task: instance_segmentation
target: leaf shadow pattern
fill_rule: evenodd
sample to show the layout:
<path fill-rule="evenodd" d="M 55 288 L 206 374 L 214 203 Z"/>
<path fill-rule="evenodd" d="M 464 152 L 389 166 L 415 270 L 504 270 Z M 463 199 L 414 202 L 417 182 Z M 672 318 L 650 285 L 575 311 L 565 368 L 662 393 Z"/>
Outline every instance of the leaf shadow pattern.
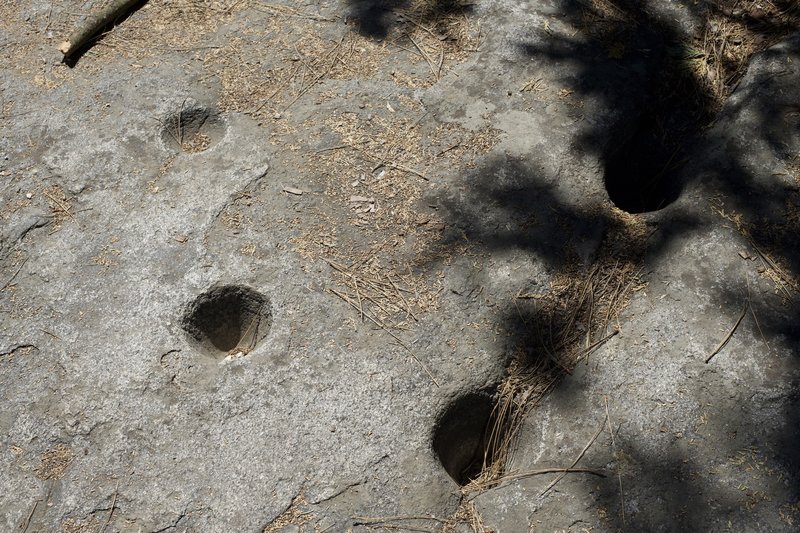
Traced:
<path fill-rule="evenodd" d="M 453 15 L 470 14 L 473 9 L 473 4 L 460 0 L 347 0 L 349 5 L 348 16 L 354 20 L 357 30 L 362 35 L 375 39 L 383 39 L 387 37 L 395 26 L 403 26 L 406 22 L 431 25 L 434 29 L 443 20 Z"/>
<path fill-rule="evenodd" d="M 692 70 L 697 58 L 686 48 L 686 33 L 675 23 L 646 9 L 647 2 L 620 1 L 615 4 L 632 23 L 601 34 L 602 47 L 594 36 L 560 37 L 520 44 L 521 55 L 542 57 L 555 64 L 568 60 L 581 65 L 569 89 L 618 111 L 614 122 L 599 121 L 581 132 L 574 150 L 593 154 L 604 162 L 605 184 L 612 202 L 630 213 L 659 212 L 637 219 L 646 229 L 624 239 L 618 212 L 605 209 L 587 209 L 560 197 L 552 177 L 539 174 L 524 160 L 501 156 L 489 160 L 480 170 L 466 174 L 462 190 L 441 201 L 450 228 L 441 244 L 448 247 L 465 241 L 489 252 L 517 249 L 529 251 L 556 273 L 578 264 L 569 274 L 574 279 L 585 277 L 605 254 L 619 253 L 647 267 L 657 265 L 663 254 L 670 253 L 672 241 L 725 223 L 720 214 L 738 229 L 789 304 L 796 306 L 800 268 L 800 113 L 797 103 L 800 73 L 800 34 L 760 54 L 740 86 L 738 77 L 724 81 L 737 89 L 720 113 L 719 102 Z M 686 466 L 692 460 L 685 450 L 676 450 L 655 462 L 634 443 L 622 442 L 640 485 L 663 486 L 663 508 L 638 514 L 636 525 L 610 517 L 615 530 L 694 530 L 701 524 L 724 526 L 742 502 L 739 494 L 710 495 L 696 477 L 706 475 Z M 795 504 L 800 496 L 800 426 L 797 413 L 800 346 L 796 311 L 768 306 L 758 312 L 766 338 L 781 338 L 785 358 L 778 378 L 787 394 L 774 403 L 780 420 L 768 431 L 753 420 L 742 420 L 741 434 L 765 448 L 756 452 L 763 465 L 780 470 Z M 542 362 L 553 337 L 550 331 L 575 326 L 552 310 L 532 308 L 523 311 L 510 305 L 499 318 L 512 346 L 524 351 L 515 361 L 548 380 L 554 367 L 570 370 L 564 349 Z M 598 502 L 619 512 L 621 494 L 615 483 L 605 482 L 600 489 L 590 488 Z M 703 28 L 713 16 L 729 16 L 707 3 L 688 3 L 689 17 Z M 580 26 L 587 2 L 564 1 L 565 17 Z M 632 52 L 628 59 L 610 56 L 620 40 Z M 771 29 L 783 38 L 798 25 Z M 734 296 L 714 288 L 717 297 L 728 302 Z M 591 242 L 588 255 L 579 253 L 580 243 Z M 546 388 L 557 387 L 558 376 Z M 494 476 L 502 476 L 502 468 L 495 468 Z M 647 231 L 648 220 L 656 229 Z"/>
<path fill-rule="evenodd" d="M 602 100 L 606 108 L 620 110 L 610 123 L 602 121 L 583 131 L 575 143 L 578 150 L 597 155 L 604 161 L 604 180 L 610 199 L 620 208 L 631 213 L 649 212 L 665 208 L 677 199 L 683 187 L 680 171 L 687 150 L 713 115 L 713 103 L 700 87 L 685 56 L 686 31 L 677 20 L 648 8 L 646 3 L 628 0 L 613 2 L 566 1 L 562 3 L 563 17 L 573 26 L 582 30 L 578 37 L 555 36 L 542 42 L 521 42 L 519 46 L 523 54 L 558 62 L 568 59 L 580 63 L 580 72 L 568 84 L 578 96 Z M 690 18 L 696 21 L 700 14 L 691 11 Z"/>

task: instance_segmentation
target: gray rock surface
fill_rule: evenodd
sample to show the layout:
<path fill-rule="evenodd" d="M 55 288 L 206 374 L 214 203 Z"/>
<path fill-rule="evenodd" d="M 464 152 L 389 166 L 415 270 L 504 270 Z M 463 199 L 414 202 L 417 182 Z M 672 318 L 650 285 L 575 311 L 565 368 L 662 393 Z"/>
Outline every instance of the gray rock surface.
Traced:
<path fill-rule="evenodd" d="M 715 123 L 691 150 L 678 200 L 651 214 L 627 215 L 612 205 L 604 186 L 605 158 L 621 138 L 630 137 L 649 98 L 643 84 L 656 69 L 646 55 L 619 62 L 580 35 L 566 3 L 483 1 L 442 19 L 411 22 L 392 9 L 365 26 L 365 3 L 161 2 L 149 2 L 71 66 L 61 65 L 56 43 L 93 3 L 28 0 L 0 6 L 2 58 L 0 131 L 0 531 L 329 531 L 397 529 L 438 530 L 467 500 L 494 531 L 793 531 L 799 520 L 797 284 L 800 158 L 800 36 L 760 53 Z M 506 473 L 568 467 L 603 427 L 576 466 L 603 474 L 571 473 L 544 492 L 558 474 L 522 476 L 465 496 L 438 458 L 434 443 L 444 412 L 461 397 L 490 390 L 503 380 L 511 355 L 528 341 L 517 320 L 519 294 L 545 294 L 571 266 L 584 272 L 605 253 L 620 219 L 647 229 L 637 248 L 645 285 L 616 320 L 621 331 L 586 358 L 526 415 Z M 346 259 L 352 271 L 373 264 L 395 301 L 412 300 L 397 328 L 365 319 L 360 309 L 382 312 L 361 298 L 352 305 L 337 296 L 352 280 L 336 270 Z M 694 21 L 687 2 L 652 6 L 653 20 L 672 17 L 687 35 Z M 747 301 L 747 312 L 728 342 L 709 363 L 703 362 L 735 324 Z M 449 23 L 460 37 L 430 37 Z M 471 532 L 468 521 L 453 519 L 447 527 Z"/>

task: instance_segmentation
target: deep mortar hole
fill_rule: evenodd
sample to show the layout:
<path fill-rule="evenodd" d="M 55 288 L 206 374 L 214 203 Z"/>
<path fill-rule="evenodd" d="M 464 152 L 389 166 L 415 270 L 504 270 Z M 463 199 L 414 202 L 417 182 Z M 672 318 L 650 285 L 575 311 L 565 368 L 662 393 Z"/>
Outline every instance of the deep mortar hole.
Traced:
<path fill-rule="evenodd" d="M 684 150 L 676 141 L 674 131 L 664 130 L 659 124 L 659 117 L 652 113 L 648 113 L 640 119 L 636 129 L 629 139 L 606 159 L 604 177 L 607 192 L 614 205 L 629 213 L 641 213 L 660 210 L 677 200 L 682 189 L 679 173 L 684 163 Z"/>
<path fill-rule="evenodd" d="M 189 153 L 196 153 L 204 151 L 217 142 L 222 136 L 224 132 L 224 124 L 217 113 L 207 108 L 197 106 L 183 108 L 170 115 L 163 121 L 162 138 L 167 146 Z"/>
<path fill-rule="evenodd" d="M 253 350 L 268 333 L 272 322 L 271 306 L 267 297 L 248 287 L 239 285 L 214 286 L 199 296 L 188 305 L 182 320 L 182 326 L 192 341 L 208 354 L 218 359 L 237 353 L 245 354 Z"/>
<path fill-rule="evenodd" d="M 484 466 L 494 455 L 490 439 L 495 420 L 495 399 L 490 393 L 478 392 L 465 395 L 457 399 L 444 411 L 435 428 L 433 439 L 433 449 L 445 470 L 458 485 L 465 485 L 479 476 Z"/>
<path fill-rule="evenodd" d="M 675 30 L 667 23 L 645 17 L 639 24 L 643 27 L 622 40 L 628 39 L 631 47 L 641 51 L 631 55 L 631 61 L 643 63 L 641 79 L 637 82 L 641 94 L 640 113 L 629 121 L 620 135 L 621 139 L 606 150 L 604 180 L 609 199 L 619 208 L 630 213 L 644 213 L 662 209 L 676 201 L 683 188 L 681 172 L 687 161 L 687 155 L 715 114 L 713 99 L 698 82 L 692 53 Z"/>

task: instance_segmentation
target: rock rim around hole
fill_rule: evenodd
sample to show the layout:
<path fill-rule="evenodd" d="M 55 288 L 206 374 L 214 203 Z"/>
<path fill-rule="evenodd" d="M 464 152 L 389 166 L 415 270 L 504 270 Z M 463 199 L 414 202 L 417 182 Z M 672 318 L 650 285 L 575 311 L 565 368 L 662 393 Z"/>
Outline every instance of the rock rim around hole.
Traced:
<path fill-rule="evenodd" d="M 267 297 L 251 288 L 241 285 L 217 285 L 201 294 L 187 306 L 183 314 L 181 325 L 190 343 L 201 352 L 217 360 L 243 356 L 254 350 L 269 333 L 272 322 L 271 303 Z"/>

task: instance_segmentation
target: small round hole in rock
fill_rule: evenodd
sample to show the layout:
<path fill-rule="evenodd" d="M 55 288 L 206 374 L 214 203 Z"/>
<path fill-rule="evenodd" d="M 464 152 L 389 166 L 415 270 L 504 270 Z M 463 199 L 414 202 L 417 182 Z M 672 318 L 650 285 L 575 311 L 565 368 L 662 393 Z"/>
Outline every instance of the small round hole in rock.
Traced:
<path fill-rule="evenodd" d="M 255 349 L 258 344 L 269 332 L 272 321 L 272 316 L 270 302 L 265 296 L 248 287 L 239 285 L 214 286 L 199 296 L 187 306 L 182 321 L 182 326 L 193 343 L 206 353 L 218 359 L 244 355 Z"/>
<path fill-rule="evenodd" d="M 482 392 L 468 394 L 457 399 L 443 413 L 436 426 L 433 438 L 433 449 L 445 470 L 459 485 L 465 485 L 480 475 L 485 460 L 491 460 L 493 454 L 490 438 L 494 424 L 494 399 L 490 394 Z"/>
<path fill-rule="evenodd" d="M 162 139 L 167 146 L 189 153 L 196 153 L 204 151 L 217 142 L 222 136 L 224 132 L 224 126 L 218 114 L 206 108 L 200 107 L 187 107 L 171 115 L 163 122 Z"/>

